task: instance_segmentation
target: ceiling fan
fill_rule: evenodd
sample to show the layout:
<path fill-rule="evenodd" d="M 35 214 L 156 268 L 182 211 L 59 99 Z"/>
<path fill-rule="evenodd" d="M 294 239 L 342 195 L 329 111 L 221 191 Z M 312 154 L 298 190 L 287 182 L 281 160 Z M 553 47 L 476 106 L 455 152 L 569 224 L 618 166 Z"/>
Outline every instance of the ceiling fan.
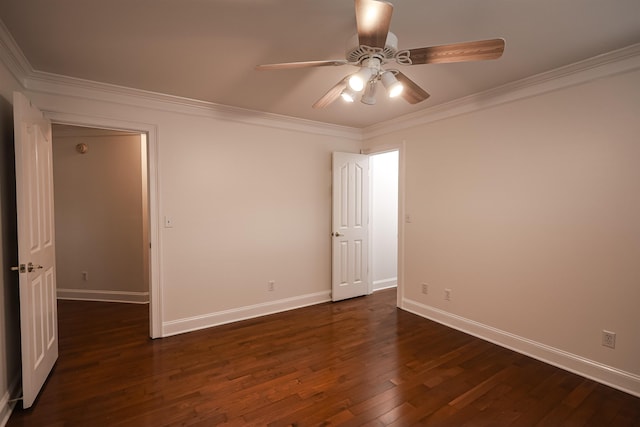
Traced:
<path fill-rule="evenodd" d="M 360 67 L 359 71 L 344 78 L 313 104 L 313 108 L 324 108 L 340 97 L 349 102 L 354 102 L 359 92 L 364 91 L 361 97 L 361 102 L 371 105 L 376 103 L 375 94 L 378 82 L 382 83 L 390 97 L 401 97 L 411 104 L 416 104 L 428 98 L 429 94 L 397 69 L 385 69 L 386 65 L 393 61 L 401 65 L 417 65 L 435 63 L 445 63 L 497 59 L 504 53 L 505 41 L 501 38 L 402 50 L 398 51 L 398 39 L 389 29 L 394 6 L 389 2 L 378 0 L 355 0 L 355 9 L 357 32 L 349 41 L 345 59 L 295 62 L 257 65 L 256 70 L 270 70 L 349 65 Z"/>

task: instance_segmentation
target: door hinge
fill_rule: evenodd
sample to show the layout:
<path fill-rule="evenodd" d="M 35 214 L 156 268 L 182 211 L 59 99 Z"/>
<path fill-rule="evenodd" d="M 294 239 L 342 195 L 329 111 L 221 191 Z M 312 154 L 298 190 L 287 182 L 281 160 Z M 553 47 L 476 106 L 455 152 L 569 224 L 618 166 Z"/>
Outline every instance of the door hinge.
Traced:
<path fill-rule="evenodd" d="M 25 273 L 26 271 L 26 266 L 25 264 L 21 264 L 18 266 L 13 266 L 11 267 L 11 271 L 18 271 L 21 273 Z"/>

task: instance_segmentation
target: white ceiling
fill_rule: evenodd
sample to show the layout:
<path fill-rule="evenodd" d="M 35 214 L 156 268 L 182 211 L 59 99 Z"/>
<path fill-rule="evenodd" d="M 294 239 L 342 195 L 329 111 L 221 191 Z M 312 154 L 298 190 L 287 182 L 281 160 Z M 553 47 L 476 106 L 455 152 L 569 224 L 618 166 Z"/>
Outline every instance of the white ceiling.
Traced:
<path fill-rule="evenodd" d="M 355 69 L 350 66 L 273 71 L 254 71 L 255 65 L 266 63 L 332 59 L 343 59 L 346 40 L 355 33 L 353 0 L 1 0 L 0 17 L 35 70 L 311 120 L 361 128 L 524 78 L 536 74 L 640 42 L 640 0 L 395 0 L 391 29 L 398 37 L 401 49 L 500 37 L 506 40 L 505 54 L 500 60 L 466 63 L 397 66 L 432 95 L 428 100 L 413 106 L 400 99 L 389 100 L 379 94 L 377 105 L 343 104 L 341 99 L 322 111 L 310 106 L 338 81 Z"/>

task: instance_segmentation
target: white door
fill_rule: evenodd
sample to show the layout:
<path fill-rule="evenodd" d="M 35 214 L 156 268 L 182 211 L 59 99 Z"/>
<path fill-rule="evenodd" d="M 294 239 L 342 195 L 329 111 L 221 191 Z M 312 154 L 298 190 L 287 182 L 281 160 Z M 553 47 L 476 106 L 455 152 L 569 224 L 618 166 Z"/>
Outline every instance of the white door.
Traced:
<path fill-rule="evenodd" d="M 369 206 L 369 179 L 368 156 L 359 154 L 334 152 L 333 157 L 333 192 L 332 223 L 333 227 L 332 238 L 332 300 L 337 301 L 367 294 L 369 290 L 369 267 L 368 256 L 369 244 L 368 240 Z"/>
<path fill-rule="evenodd" d="M 23 408 L 31 407 L 58 357 L 57 306 L 56 290 L 53 201 L 53 181 L 51 124 L 35 106 L 21 93 L 16 92 L 13 97 L 16 169 L 17 211 L 21 332 Z"/>

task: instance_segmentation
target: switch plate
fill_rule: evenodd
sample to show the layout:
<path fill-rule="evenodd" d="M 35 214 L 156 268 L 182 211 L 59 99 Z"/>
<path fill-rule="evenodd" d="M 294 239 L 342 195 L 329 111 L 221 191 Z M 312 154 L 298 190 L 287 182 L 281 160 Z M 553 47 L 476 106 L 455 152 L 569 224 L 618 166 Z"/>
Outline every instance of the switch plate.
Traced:
<path fill-rule="evenodd" d="M 165 216 L 164 219 L 164 227 L 167 228 L 173 228 L 173 221 L 172 217 L 168 216 Z"/>

